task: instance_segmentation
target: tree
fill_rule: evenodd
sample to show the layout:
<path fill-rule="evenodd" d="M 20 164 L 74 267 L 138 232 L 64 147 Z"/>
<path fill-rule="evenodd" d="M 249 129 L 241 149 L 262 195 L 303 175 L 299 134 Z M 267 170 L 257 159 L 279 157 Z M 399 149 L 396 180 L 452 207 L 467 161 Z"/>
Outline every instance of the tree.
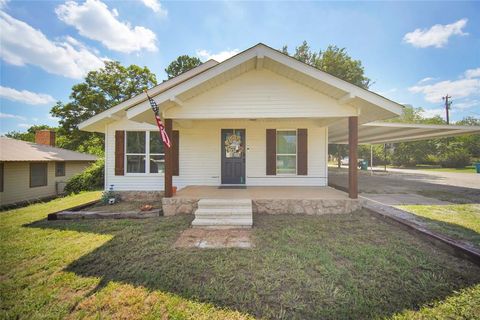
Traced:
<path fill-rule="evenodd" d="M 303 43 L 295 49 L 294 58 L 346 81 L 366 89 L 370 86 L 371 80 L 365 76 L 363 67 L 360 60 L 353 60 L 348 54 L 345 48 L 338 48 L 337 46 L 329 45 L 326 50 L 323 51 L 313 52 L 307 42 L 308 41 L 303 41 Z M 288 47 L 284 45 L 281 51 L 289 56 Z"/>
<path fill-rule="evenodd" d="M 70 101 L 66 103 L 59 102 L 51 109 L 51 114 L 59 119 L 60 126 L 58 131 L 63 138 L 59 140 L 59 145 L 66 148 L 79 151 L 98 154 L 103 152 L 103 135 L 79 131 L 77 127 L 79 123 L 120 103 L 140 93 L 144 90 L 157 84 L 155 75 L 146 67 L 141 67 L 134 65 L 125 67 L 116 61 L 105 62 L 105 66 L 99 70 L 89 72 L 83 82 L 73 86 L 70 96 Z"/>
<path fill-rule="evenodd" d="M 54 128 L 47 125 L 34 125 L 27 129 L 27 132 L 23 132 L 13 131 L 6 133 L 5 136 L 11 138 L 19 140 L 21 140 L 29 142 L 35 142 L 35 135 L 36 131 L 43 130 L 52 130 L 57 131 L 57 128 Z"/>
<path fill-rule="evenodd" d="M 200 59 L 196 57 L 192 57 L 187 55 L 181 55 L 176 59 L 169 64 L 165 71 L 167 73 L 168 79 L 174 78 L 175 77 L 185 72 L 198 66 L 202 63 Z"/>

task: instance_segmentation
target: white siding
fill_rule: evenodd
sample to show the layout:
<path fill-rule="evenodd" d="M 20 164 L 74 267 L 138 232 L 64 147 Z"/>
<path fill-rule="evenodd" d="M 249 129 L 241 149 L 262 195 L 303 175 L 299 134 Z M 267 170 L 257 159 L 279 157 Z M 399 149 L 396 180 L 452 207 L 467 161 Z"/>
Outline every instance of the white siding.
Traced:
<path fill-rule="evenodd" d="M 221 85 L 188 100 L 181 102 L 182 106 L 177 106 L 166 110 L 166 118 L 178 119 L 245 118 L 286 118 L 327 117 L 341 117 L 357 115 L 356 109 L 351 106 L 339 104 L 337 100 L 291 80 L 264 69 L 260 71 L 255 70 L 245 73 Z"/>
<path fill-rule="evenodd" d="M 46 186 L 30 188 L 30 162 L 4 162 L 4 191 L 0 193 L 0 205 L 5 205 L 24 201 L 37 199 L 56 195 L 56 182 L 65 182 L 74 175 L 81 172 L 91 164 L 88 162 L 65 162 L 65 176 L 61 177 L 55 177 L 55 162 L 48 162 L 47 184 Z"/>
<path fill-rule="evenodd" d="M 195 121 L 174 121 L 174 129 L 180 131 L 180 148 L 179 153 L 180 169 L 180 176 L 172 178 L 174 185 L 180 188 L 189 185 L 219 185 L 221 181 L 221 129 L 246 129 L 246 184 L 251 186 L 258 185 L 283 186 L 296 185 L 327 186 L 327 128 L 319 126 L 315 120 L 259 120 L 255 121 L 243 120 L 197 120 Z M 308 176 L 266 176 L 266 128 L 281 129 L 287 129 L 308 128 Z M 107 126 L 106 145 L 106 187 L 113 184 L 115 190 L 163 190 L 164 175 L 142 174 L 119 176 L 114 175 L 115 130 L 158 130 L 155 126 L 126 120 L 121 120 Z"/>

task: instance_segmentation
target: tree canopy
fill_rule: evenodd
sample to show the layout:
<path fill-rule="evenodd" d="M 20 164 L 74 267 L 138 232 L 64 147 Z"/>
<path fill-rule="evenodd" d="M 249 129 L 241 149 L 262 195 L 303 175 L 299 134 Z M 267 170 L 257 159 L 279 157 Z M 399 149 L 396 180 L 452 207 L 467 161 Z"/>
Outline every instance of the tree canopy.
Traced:
<path fill-rule="evenodd" d="M 371 84 L 371 80 L 364 75 L 364 69 L 360 60 L 355 60 L 349 56 L 345 48 L 340 48 L 331 44 L 324 51 L 320 50 L 318 52 L 312 51 L 306 40 L 301 45 L 296 47 L 292 56 L 298 60 L 303 62 L 339 78 L 366 89 L 368 89 Z M 283 53 L 290 55 L 288 51 L 288 47 L 285 45 L 282 49 Z"/>
<path fill-rule="evenodd" d="M 168 79 L 170 79 L 198 66 L 201 64 L 201 60 L 199 58 L 186 55 L 181 55 L 176 59 L 169 64 L 165 71 L 167 73 Z"/>
<path fill-rule="evenodd" d="M 132 65 L 125 67 L 116 61 L 110 61 L 105 63 L 105 67 L 95 71 L 89 72 L 83 82 L 73 86 L 70 96 L 70 101 L 64 103 L 59 101 L 51 110 L 52 116 L 59 118 L 59 135 L 65 137 L 62 147 L 74 150 L 97 153 L 99 148 L 103 150 L 103 139 L 101 135 L 79 131 L 77 127 L 79 123 L 124 101 L 140 93 L 144 90 L 157 84 L 156 77 L 147 67 L 140 67 L 136 65 Z"/>

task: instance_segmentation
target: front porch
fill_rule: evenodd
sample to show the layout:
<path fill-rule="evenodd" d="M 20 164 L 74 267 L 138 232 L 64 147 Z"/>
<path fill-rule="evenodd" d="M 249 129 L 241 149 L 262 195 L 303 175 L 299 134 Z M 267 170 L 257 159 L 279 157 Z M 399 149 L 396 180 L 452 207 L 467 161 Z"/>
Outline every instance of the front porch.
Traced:
<path fill-rule="evenodd" d="M 179 191 L 170 198 L 163 198 L 162 202 L 164 215 L 189 214 L 193 214 L 197 208 L 199 199 L 250 199 L 252 202 L 252 209 L 255 214 L 261 213 L 270 214 L 300 214 L 317 215 L 326 214 L 349 213 L 361 208 L 361 201 L 357 199 L 353 199 L 349 198 L 348 194 L 330 187 L 274 186 L 252 186 L 239 188 L 231 187 L 205 186 L 187 186 Z"/>

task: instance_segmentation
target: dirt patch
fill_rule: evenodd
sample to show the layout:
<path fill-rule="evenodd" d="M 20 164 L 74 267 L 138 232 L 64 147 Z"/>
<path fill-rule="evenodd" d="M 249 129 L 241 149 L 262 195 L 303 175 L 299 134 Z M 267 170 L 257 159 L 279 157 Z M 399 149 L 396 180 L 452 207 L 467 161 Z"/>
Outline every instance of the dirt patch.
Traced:
<path fill-rule="evenodd" d="M 136 212 L 140 211 L 143 205 L 151 205 L 153 210 L 157 211 L 161 209 L 161 204 L 157 201 L 121 201 L 117 203 L 112 205 L 100 203 L 94 205 L 83 209 L 80 211 L 97 212 L 108 213 L 131 212 Z"/>

